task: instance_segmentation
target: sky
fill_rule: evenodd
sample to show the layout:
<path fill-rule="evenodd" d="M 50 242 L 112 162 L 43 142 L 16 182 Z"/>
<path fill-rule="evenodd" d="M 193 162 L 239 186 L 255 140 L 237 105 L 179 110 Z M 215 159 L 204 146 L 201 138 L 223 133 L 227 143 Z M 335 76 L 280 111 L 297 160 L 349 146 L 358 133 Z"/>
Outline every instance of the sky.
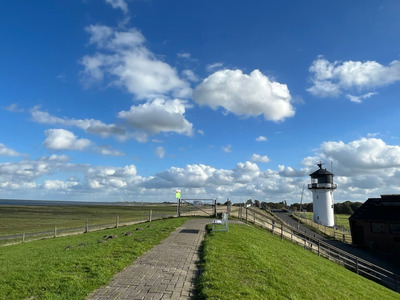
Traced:
<path fill-rule="evenodd" d="M 250 199 L 269 202 L 312 202 L 312 197 L 307 185 L 318 161 L 335 174 L 334 181 L 338 186 L 333 195 L 336 202 L 361 201 L 384 194 L 400 194 L 400 2 L 367 0 L 343 1 L 246 1 L 122 0 L 30 1 L 2 1 L 0 14 L 0 198 L 15 199 L 90 201 L 175 201 L 175 191 L 180 188 L 183 198 L 213 198 L 222 203 L 229 199 L 235 203 Z"/>

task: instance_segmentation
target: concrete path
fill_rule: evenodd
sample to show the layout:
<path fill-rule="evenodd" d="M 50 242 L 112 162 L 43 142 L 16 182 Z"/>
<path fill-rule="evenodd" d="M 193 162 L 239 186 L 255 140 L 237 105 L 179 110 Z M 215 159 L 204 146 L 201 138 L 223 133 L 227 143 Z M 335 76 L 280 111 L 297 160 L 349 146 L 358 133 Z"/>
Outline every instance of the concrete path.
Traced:
<path fill-rule="evenodd" d="M 168 237 L 161 244 L 157 245 L 137 259 L 135 262 L 113 277 L 107 286 L 97 290 L 90 295 L 87 299 L 91 300 L 98 299 L 192 299 L 196 280 L 198 273 L 198 269 L 200 245 L 204 237 L 206 224 L 212 223 L 210 219 L 190 219 L 178 228 Z"/>

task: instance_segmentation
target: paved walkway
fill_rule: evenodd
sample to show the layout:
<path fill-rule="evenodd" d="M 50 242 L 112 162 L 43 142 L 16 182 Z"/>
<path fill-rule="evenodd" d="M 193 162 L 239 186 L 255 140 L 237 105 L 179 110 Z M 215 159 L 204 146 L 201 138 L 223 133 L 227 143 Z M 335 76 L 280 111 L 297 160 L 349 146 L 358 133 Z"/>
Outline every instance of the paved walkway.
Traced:
<path fill-rule="evenodd" d="M 137 259 L 135 262 L 113 277 L 107 286 L 97 290 L 90 295 L 87 299 L 93 300 L 98 299 L 192 299 L 195 285 L 194 284 L 198 274 L 199 252 L 200 245 L 204 237 L 206 224 L 211 223 L 211 219 L 190 219 L 178 228 L 168 237 L 161 244 L 157 245 Z"/>

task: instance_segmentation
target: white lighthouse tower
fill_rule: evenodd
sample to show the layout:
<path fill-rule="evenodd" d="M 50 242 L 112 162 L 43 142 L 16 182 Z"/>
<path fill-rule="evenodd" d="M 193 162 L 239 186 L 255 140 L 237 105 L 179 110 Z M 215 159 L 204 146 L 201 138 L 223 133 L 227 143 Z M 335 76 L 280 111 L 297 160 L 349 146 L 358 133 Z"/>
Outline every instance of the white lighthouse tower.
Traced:
<path fill-rule="evenodd" d="M 334 211 L 333 192 L 337 187 L 337 185 L 333 183 L 333 178 L 334 174 L 322 168 L 322 163 L 318 163 L 319 168 L 320 169 L 310 174 L 311 178 L 311 184 L 308 184 L 308 188 L 312 191 L 313 196 L 313 200 L 314 222 L 322 225 L 331 227 L 335 225 L 334 220 Z"/>

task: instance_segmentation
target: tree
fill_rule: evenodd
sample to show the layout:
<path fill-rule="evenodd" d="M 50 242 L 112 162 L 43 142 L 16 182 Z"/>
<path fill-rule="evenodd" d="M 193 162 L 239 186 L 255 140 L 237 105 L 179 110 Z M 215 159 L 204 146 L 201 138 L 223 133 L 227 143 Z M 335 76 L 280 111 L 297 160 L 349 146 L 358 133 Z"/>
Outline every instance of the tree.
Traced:
<path fill-rule="evenodd" d="M 258 200 L 254 200 L 254 203 L 255 207 L 259 208 L 260 206 L 260 201 Z"/>

